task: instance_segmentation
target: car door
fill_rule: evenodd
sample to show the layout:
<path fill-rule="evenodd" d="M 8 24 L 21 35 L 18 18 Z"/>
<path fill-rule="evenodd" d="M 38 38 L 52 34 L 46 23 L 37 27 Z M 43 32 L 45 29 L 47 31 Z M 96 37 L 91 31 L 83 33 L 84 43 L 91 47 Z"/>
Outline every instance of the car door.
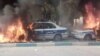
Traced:
<path fill-rule="evenodd" d="M 44 39 L 44 35 L 43 28 L 43 24 L 41 23 L 36 23 L 35 33 L 38 39 Z"/>
<path fill-rule="evenodd" d="M 43 23 L 43 26 L 44 30 L 43 28 L 44 37 L 47 39 L 53 39 L 54 36 L 57 31 L 56 30 L 56 26 L 52 25 L 54 24 L 48 23 Z"/>

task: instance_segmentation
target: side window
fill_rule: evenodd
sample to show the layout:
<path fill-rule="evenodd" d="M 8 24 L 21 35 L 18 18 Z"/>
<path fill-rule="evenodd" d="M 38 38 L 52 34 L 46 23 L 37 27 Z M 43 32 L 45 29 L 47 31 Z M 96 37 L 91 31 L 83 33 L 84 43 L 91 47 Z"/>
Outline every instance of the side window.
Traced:
<path fill-rule="evenodd" d="M 45 29 L 56 28 L 53 24 L 47 23 L 43 23 L 43 28 Z"/>
<path fill-rule="evenodd" d="M 52 24 L 48 23 L 36 23 L 35 28 L 38 29 L 46 29 L 55 28 L 57 27 Z"/>
<path fill-rule="evenodd" d="M 36 29 L 43 29 L 43 24 L 41 23 L 36 23 Z"/>

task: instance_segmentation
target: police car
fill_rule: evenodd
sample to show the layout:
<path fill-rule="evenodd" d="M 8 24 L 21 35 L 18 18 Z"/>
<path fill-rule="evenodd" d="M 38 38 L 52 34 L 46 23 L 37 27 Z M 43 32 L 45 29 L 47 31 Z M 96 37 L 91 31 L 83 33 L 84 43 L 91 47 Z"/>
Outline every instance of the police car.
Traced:
<path fill-rule="evenodd" d="M 51 39 L 59 41 L 58 40 L 66 39 L 67 36 L 68 38 L 68 29 L 63 27 L 61 27 L 56 24 L 52 22 L 35 22 L 36 26 L 35 29 L 35 33 L 37 37 L 37 39 L 43 39 L 41 40 Z"/>
<path fill-rule="evenodd" d="M 75 30 L 71 33 L 73 34 L 75 38 L 83 40 L 94 40 L 96 38 L 95 34 L 93 30 Z"/>

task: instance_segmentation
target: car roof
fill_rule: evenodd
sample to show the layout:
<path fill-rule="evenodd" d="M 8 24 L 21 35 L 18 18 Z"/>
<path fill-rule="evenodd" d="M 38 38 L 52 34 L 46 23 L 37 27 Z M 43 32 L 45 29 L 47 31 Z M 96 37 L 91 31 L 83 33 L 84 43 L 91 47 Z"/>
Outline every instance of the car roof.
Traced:
<path fill-rule="evenodd" d="M 34 22 L 37 23 L 54 23 L 52 22 Z"/>

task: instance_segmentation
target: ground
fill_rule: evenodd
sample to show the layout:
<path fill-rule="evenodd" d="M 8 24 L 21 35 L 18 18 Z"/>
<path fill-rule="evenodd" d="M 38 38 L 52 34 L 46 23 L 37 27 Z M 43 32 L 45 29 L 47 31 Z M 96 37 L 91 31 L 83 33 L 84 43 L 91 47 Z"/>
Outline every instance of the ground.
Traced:
<path fill-rule="evenodd" d="M 0 56 L 100 56 L 100 47 L 98 46 L 46 46 L 42 47 L 15 47 L 9 48 L 11 47 L 6 47 L 0 48 Z"/>

